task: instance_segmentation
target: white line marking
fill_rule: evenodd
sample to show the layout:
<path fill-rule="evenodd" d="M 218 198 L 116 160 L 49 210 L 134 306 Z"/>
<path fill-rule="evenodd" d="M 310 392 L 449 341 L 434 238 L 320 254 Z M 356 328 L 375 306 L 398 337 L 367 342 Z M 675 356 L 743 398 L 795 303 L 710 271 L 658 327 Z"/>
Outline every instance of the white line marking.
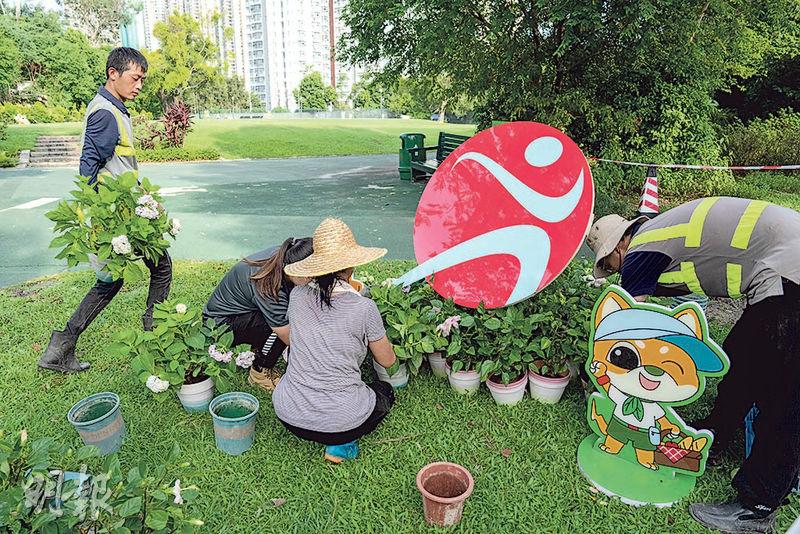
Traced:
<path fill-rule="evenodd" d="M 370 184 L 366 186 L 361 188 L 369 189 L 384 190 L 390 190 L 394 189 L 394 186 L 382 186 L 375 184 Z"/>
<path fill-rule="evenodd" d="M 57 201 L 61 198 L 46 197 L 38 199 L 4 209 L 0 209 L 0 212 L 3 212 L 14 209 L 30 209 L 45 205 Z"/>
<path fill-rule="evenodd" d="M 372 168 L 372 166 L 366 166 L 364 167 L 360 167 L 338 172 L 324 174 L 318 177 L 322 179 L 332 178 L 332 177 L 362 172 Z"/>
<path fill-rule="evenodd" d="M 191 192 L 207 192 L 206 188 L 202 188 L 195 186 L 180 186 L 176 187 L 166 187 L 162 188 L 158 191 L 161 196 L 166 197 L 171 196 L 175 196 L 179 194 Z"/>

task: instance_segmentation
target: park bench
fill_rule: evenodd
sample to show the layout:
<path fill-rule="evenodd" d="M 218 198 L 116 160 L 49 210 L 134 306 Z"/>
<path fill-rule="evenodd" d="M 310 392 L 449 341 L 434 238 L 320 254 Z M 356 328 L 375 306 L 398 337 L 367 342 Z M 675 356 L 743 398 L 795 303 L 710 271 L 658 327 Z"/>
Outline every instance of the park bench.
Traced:
<path fill-rule="evenodd" d="M 419 179 L 428 179 L 436 170 L 441 163 L 457 148 L 469 138 L 468 136 L 440 132 L 437 145 L 433 146 L 421 147 L 407 149 L 411 157 L 411 181 L 413 182 Z M 435 160 L 427 160 L 427 151 L 436 149 L 436 155 Z"/>

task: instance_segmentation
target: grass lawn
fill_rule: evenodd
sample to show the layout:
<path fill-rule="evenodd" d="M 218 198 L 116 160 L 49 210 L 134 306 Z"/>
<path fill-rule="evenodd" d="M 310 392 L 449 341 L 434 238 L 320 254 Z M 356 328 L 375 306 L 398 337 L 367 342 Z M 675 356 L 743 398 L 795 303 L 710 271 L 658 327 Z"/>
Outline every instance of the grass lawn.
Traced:
<path fill-rule="evenodd" d="M 426 145 L 436 145 L 439 130 L 467 135 L 475 133 L 475 125 L 445 124 L 423 120 L 385 119 L 318 119 L 272 120 L 268 119 L 240 120 L 197 119 L 185 145 L 188 149 L 215 149 L 224 159 L 269 158 L 378 154 L 396 152 L 400 145 L 399 134 L 407 132 L 420 132 L 426 134 Z M 22 149 L 32 148 L 38 135 L 64 135 L 81 133 L 81 123 L 64 123 L 24 126 L 10 126 L 5 140 L 0 141 L 0 151 L 15 153 Z"/>
<path fill-rule="evenodd" d="M 217 150 L 225 159 L 314 156 L 357 155 L 367 154 L 396 153 L 400 146 L 399 134 L 409 132 L 418 132 L 426 134 L 426 145 L 436 145 L 439 131 L 468 135 L 475 133 L 475 125 L 445 124 L 423 120 L 385 119 L 331 119 L 309 120 L 305 119 L 287 120 L 256 119 L 252 120 L 206 120 L 196 120 L 194 129 L 187 138 L 186 146 L 192 148 L 211 148 Z"/>
<path fill-rule="evenodd" d="M 414 484 L 416 472 L 429 461 L 446 460 L 464 464 L 475 477 L 475 488 L 457 532 L 704 532 L 687 514 L 688 499 L 672 509 L 632 508 L 592 492 L 576 465 L 576 447 L 588 433 L 583 395 L 573 384 L 559 404 L 549 407 L 526 398 L 519 406 L 510 408 L 496 406 L 485 388 L 474 398 L 461 398 L 452 393 L 446 382 L 424 372 L 399 393 L 394 409 L 377 431 L 362 440 L 359 459 L 335 467 L 322 460 L 322 447 L 291 436 L 275 418 L 268 394 L 247 386 L 244 373 L 238 375 L 236 387 L 255 394 L 261 401 L 254 448 L 240 457 L 228 457 L 216 450 L 210 416 L 185 414 L 175 398 L 159 405 L 135 379 L 127 363 L 110 358 L 103 348 L 123 326 L 139 323 L 147 289 L 144 283 L 126 287 L 81 338 L 79 349 L 92 364 L 91 370 L 81 375 L 64 376 L 38 370 L 35 361 L 52 328 L 62 326 L 92 282 L 93 274 L 84 270 L 0 290 L 0 376 L 0 430 L 27 429 L 32 438 L 48 436 L 78 445 L 80 440 L 65 418 L 71 404 L 90 393 L 109 390 L 120 394 L 129 435 L 119 455 L 125 469 L 143 459 L 156 460 L 166 455 L 175 440 L 181 444 L 184 458 L 199 467 L 200 477 L 181 484 L 197 483 L 202 492 L 197 502 L 208 532 L 426 532 L 420 499 Z M 202 305 L 229 263 L 180 261 L 176 263 L 172 296 L 190 305 Z M 699 482 L 690 500 L 721 500 L 734 495 L 728 481 L 736 460 L 731 459 L 721 468 L 710 470 Z M 780 512 L 778 527 L 783 532 L 800 511 L 797 497 Z M 367 269 L 378 277 L 401 272 L 405 266 L 397 262 L 379 262 Z M 684 416 L 688 418 L 708 408 L 714 387 L 698 406 Z M 272 498 L 287 499 L 283 506 L 273 507 Z M 722 338 L 726 328 L 716 327 L 716 338 Z"/>

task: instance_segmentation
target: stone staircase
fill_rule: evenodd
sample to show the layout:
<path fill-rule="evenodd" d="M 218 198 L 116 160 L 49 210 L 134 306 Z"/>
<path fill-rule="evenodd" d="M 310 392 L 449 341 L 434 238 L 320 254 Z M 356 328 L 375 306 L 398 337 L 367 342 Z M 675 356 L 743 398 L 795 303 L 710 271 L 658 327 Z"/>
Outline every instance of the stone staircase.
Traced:
<path fill-rule="evenodd" d="M 29 165 L 36 167 L 56 166 L 63 167 L 78 167 L 80 156 L 80 136 L 39 136 L 35 146 L 30 153 Z"/>

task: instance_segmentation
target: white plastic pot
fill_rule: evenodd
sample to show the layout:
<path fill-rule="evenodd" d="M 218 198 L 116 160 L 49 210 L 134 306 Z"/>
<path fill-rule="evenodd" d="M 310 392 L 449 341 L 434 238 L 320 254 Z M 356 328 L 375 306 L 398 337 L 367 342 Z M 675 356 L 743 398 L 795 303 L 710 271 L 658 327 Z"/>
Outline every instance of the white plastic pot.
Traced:
<path fill-rule="evenodd" d="M 433 375 L 442 378 L 446 378 L 448 375 L 446 358 L 440 354 L 442 353 L 436 352 L 428 355 L 428 361 Z"/>
<path fill-rule="evenodd" d="M 554 378 L 547 377 L 537 374 L 530 370 L 528 376 L 528 380 L 531 397 L 545 404 L 554 404 L 559 401 L 571 378 L 570 374 L 564 377 Z"/>
<path fill-rule="evenodd" d="M 463 371 L 453 372 L 448 366 L 448 379 L 452 389 L 460 394 L 467 395 L 472 395 L 478 391 L 480 384 L 480 377 L 477 371 Z"/>
<path fill-rule="evenodd" d="M 373 360 L 372 364 L 378 376 L 379 380 L 387 382 L 393 386 L 393 388 L 398 389 L 406 386 L 409 378 L 406 365 L 403 363 L 400 364 L 398 369 L 394 374 L 390 376 L 385 368 Z"/>
<path fill-rule="evenodd" d="M 525 390 L 528 383 L 528 377 L 526 373 L 520 379 L 507 385 L 500 383 L 495 383 L 490 379 L 485 382 L 495 401 L 499 405 L 514 405 L 521 401 L 524 396 Z"/>
<path fill-rule="evenodd" d="M 214 381 L 209 377 L 202 381 L 194 384 L 186 384 L 182 385 L 178 392 L 179 399 L 184 408 L 188 412 L 206 412 L 210 403 L 214 396 Z"/>

